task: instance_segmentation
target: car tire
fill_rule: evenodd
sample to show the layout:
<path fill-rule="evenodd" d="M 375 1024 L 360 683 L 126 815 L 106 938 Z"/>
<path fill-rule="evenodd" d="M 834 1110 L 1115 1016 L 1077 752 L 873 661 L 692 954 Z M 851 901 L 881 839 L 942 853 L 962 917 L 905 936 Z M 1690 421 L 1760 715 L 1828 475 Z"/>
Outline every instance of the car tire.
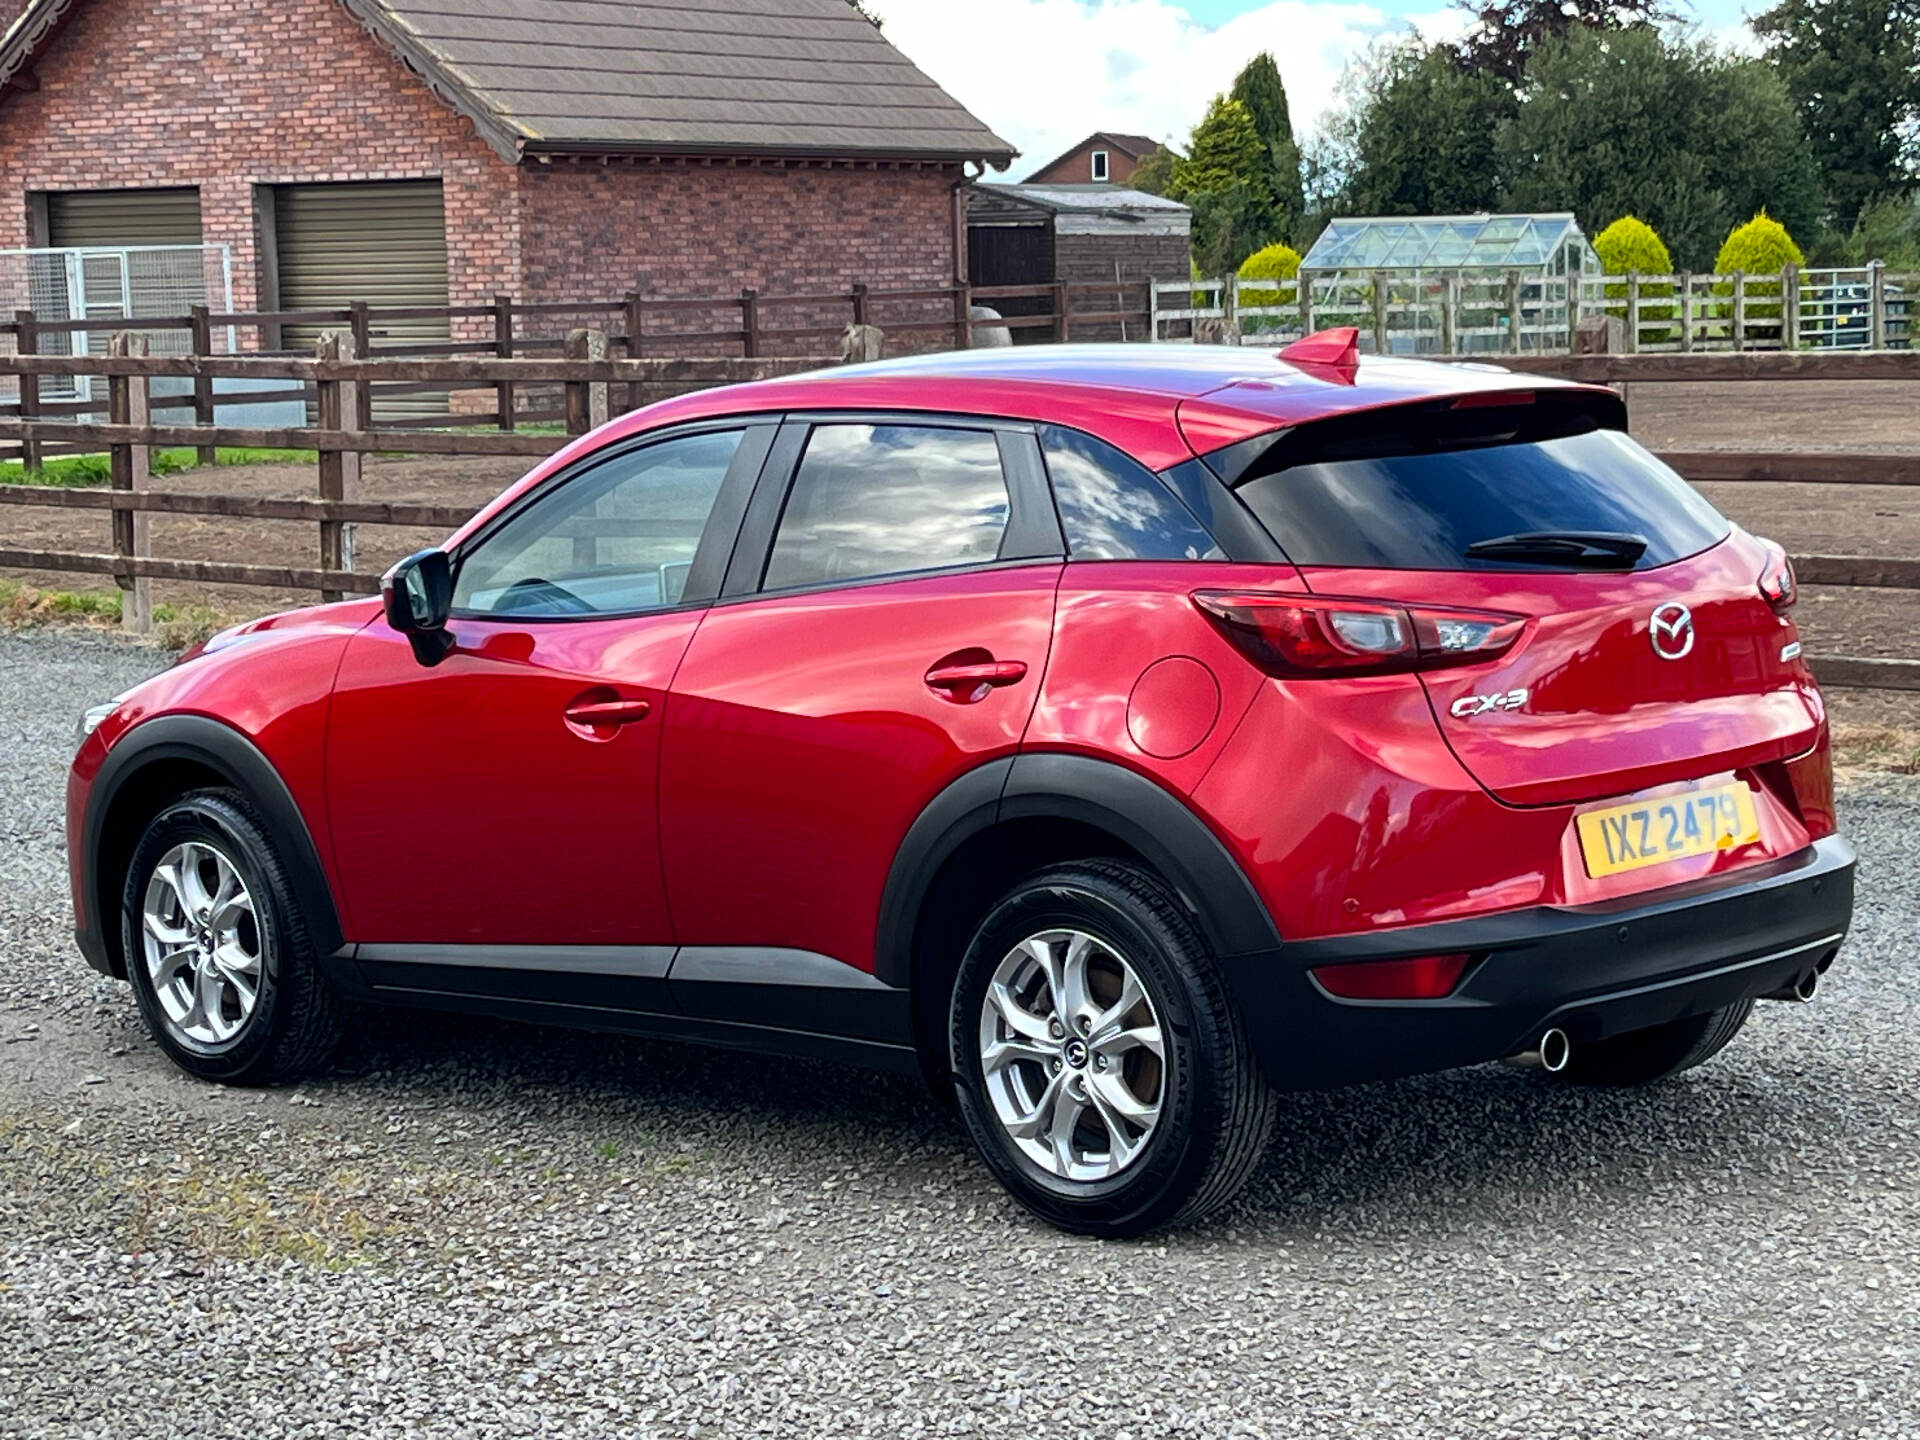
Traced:
<path fill-rule="evenodd" d="M 1636 1087 L 1652 1084 L 1696 1067 L 1713 1057 L 1737 1035 L 1753 1009 L 1752 999 L 1708 1012 L 1615 1036 L 1605 1040 L 1572 1048 L 1566 1068 L 1555 1077 L 1566 1082 L 1595 1086 Z"/>
<path fill-rule="evenodd" d="M 132 855 L 122 896 L 122 938 L 129 976 L 152 1037 L 179 1067 L 200 1078 L 232 1085 L 263 1085 L 295 1079 L 322 1064 L 341 1033 L 341 1006 L 326 984 L 283 863 L 258 815 L 238 791 L 205 789 L 181 796 L 151 820 Z"/>
<path fill-rule="evenodd" d="M 1246 1027 L 1199 933 L 1177 900 L 1150 870 L 1124 861 L 1088 860 L 1042 870 L 1017 885 L 983 918 L 962 960 L 951 997 L 948 1045 L 954 1087 L 965 1124 L 991 1171 L 1031 1211 L 1059 1228 L 1116 1239 L 1198 1220 L 1232 1201 L 1263 1156 L 1277 1110 L 1274 1094 L 1257 1068 Z"/>

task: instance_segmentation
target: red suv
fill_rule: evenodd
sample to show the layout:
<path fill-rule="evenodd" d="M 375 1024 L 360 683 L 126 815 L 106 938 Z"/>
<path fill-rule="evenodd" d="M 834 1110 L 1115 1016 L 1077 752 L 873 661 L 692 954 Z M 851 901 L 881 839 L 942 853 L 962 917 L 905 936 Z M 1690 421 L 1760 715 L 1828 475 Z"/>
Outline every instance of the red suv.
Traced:
<path fill-rule="evenodd" d="M 319 1063 L 355 1001 L 388 1001 L 870 1063 L 950 1088 L 987 1165 L 1031 1209 L 1064 1227 L 1117 1236 L 1198 1217 L 1232 1197 L 1258 1159 L 1280 1092 L 1530 1055 L 1561 1081 L 1638 1086 L 1698 1064 L 1733 1038 L 1757 998 L 1806 998 L 1851 921 L 1853 852 L 1836 834 L 1825 711 L 1790 619 L 1795 580 L 1780 548 L 1744 534 L 1629 438 L 1616 394 L 1478 367 L 1365 359 L 1337 332 L 1274 355 L 1208 347 L 1025 348 L 902 360 L 695 394 L 619 419 L 543 463 L 449 540 L 394 567 L 384 595 L 244 624 L 89 717 L 69 783 L 70 855 L 80 946 L 96 969 L 130 979 L 158 1044 L 192 1074 L 236 1084 L 278 1081 Z"/>

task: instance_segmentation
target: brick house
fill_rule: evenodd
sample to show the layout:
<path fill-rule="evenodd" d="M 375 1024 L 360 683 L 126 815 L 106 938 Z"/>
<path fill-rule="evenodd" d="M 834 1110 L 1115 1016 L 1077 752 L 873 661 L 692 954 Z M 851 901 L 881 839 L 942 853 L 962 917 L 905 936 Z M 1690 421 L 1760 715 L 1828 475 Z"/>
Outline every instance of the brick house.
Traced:
<path fill-rule="evenodd" d="M 636 0 L 467 0 L 13 0 L 16 16 L 0 42 L 0 249 L 89 244 L 220 244 L 229 248 L 236 309 L 333 307 L 355 298 L 386 305 L 480 305 L 505 292 L 528 301 L 605 300 L 634 289 L 656 297 L 946 284 L 964 263 L 964 183 L 970 167 L 1005 167 L 1015 152 L 916 68 L 844 0 L 711 0 L 672 9 Z"/>
<path fill-rule="evenodd" d="M 1060 156 L 1028 175 L 1025 184 L 1111 184 L 1123 187 L 1129 184 L 1140 162 L 1162 146 L 1149 137 L 1115 132 L 1095 132 Z"/>

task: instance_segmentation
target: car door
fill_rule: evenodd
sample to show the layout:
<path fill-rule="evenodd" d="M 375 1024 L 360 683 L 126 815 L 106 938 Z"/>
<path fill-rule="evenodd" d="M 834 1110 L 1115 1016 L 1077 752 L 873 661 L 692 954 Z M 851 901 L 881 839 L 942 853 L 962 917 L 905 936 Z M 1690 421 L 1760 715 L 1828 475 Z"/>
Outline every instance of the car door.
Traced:
<path fill-rule="evenodd" d="M 888 869 L 900 840 L 926 804 L 959 773 L 1017 749 L 1046 669 L 1063 546 L 1031 429 L 972 420 L 849 416 L 787 422 L 745 523 L 721 601 L 708 615 L 675 677 L 662 747 L 662 840 L 669 895 L 682 948 L 673 972 L 674 999 L 687 1013 L 807 1028 L 885 1028 L 886 1005 L 863 1006 L 849 994 L 870 987 L 876 917 Z"/>
<path fill-rule="evenodd" d="M 417 663 L 406 639 L 377 620 L 348 645 L 336 684 L 328 741 L 328 793 L 342 895 L 363 966 L 375 984 L 529 993 L 513 971 L 571 971 L 603 1003 L 620 1003 L 623 979 L 636 1002 L 662 998 L 673 938 L 657 847 L 658 762 L 670 680 L 722 578 L 748 496 L 778 426 L 770 422 L 684 429 L 587 457 L 463 544 L 455 558 L 450 654 L 430 668 Z"/>

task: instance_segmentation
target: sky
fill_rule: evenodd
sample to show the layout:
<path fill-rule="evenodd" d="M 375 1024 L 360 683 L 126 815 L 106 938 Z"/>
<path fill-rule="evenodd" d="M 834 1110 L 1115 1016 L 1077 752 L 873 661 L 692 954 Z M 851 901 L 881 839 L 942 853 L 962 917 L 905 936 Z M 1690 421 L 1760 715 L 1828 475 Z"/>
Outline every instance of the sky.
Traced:
<path fill-rule="evenodd" d="M 1411 28 L 1432 39 L 1449 38 L 1462 30 L 1466 19 L 1445 0 L 866 0 L 883 21 L 886 36 L 940 84 L 1022 153 L 1004 178 L 1020 179 L 1097 129 L 1183 141 L 1213 94 L 1228 88 L 1240 67 L 1261 49 L 1272 51 L 1286 84 L 1297 132 L 1309 132 L 1332 102 L 1341 71 L 1377 37 Z M 1702 29 L 1739 48 L 1752 48 L 1742 11 L 1765 6 L 1740 0 L 1692 0 L 1692 14 Z"/>

